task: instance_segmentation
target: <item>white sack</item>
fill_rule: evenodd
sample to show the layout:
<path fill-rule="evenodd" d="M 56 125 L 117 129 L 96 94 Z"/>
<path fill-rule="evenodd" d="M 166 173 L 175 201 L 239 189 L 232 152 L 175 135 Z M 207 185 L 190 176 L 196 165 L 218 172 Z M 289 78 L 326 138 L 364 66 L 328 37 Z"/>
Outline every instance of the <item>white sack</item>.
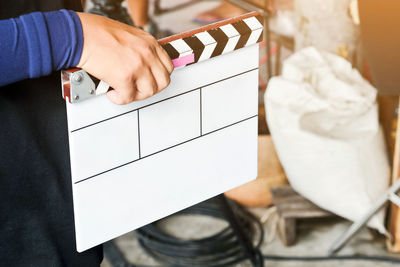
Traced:
<path fill-rule="evenodd" d="M 277 152 L 291 184 L 295 190 L 322 208 L 353 221 L 359 219 L 388 187 L 390 171 L 383 134 L 378 121 L 378 109 L 376 101 L 376 90 L 344 59 L 335 55 L 318 51 L 310 46 L 294 54 L 284 62 L 282 76 L 271 78 L 265 96 L 267 121 Z M 384 210 L 370 220 L 369 225 L 384 234 Z"/>

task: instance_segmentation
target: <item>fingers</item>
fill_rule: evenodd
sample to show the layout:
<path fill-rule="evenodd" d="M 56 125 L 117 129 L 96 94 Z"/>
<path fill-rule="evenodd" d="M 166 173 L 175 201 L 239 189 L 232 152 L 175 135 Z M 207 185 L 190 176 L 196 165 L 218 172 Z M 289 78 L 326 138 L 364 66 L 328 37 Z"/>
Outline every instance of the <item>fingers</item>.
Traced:
<path fill-rule="evenodd" d="M 136 88 L 134 100 L 136 101 L 138 100 L 142 100 L 150 97 L 156 93 L 158 92 L 158 87 L 157 82 L 152 73 L 150 69 L 146 69 L 144 73 L 137 79 L 136 84 Z"/>
<path fill-rule="evenodd" d="M 163 54 L 162 56 L 164 61 L 169 68 L 168 70 L 155 51 L 152 56 L 148 55 L 146 60 L 137 73 L 132 74 L 132 79 L 127 79 L 127 83 L 120 87 L 116 88 L 112 91 L 108 92 L 108 97 L 113 103 L 122 105 L 123 104 L 127 104 L 131 102 L 145 99 L 150 97 L 167 87 L 170 81 L 170 73 L 173 69 L 168 56 L 168 61 Z"/>
<path fill-rule="evenodd" d="M 160 89 L 157 80 L 155 79 L 151 70 L 149 67 L 143 67 L 141 72 L 136 81 L 132 79 L 125 84 L 107 92 L 107 96 L 111 102 L 120 105 L 128 104 L 134 101 L 142 100 L 148 98 L 157 93 Z M 169 76 L 166 73 L 166 78 L 163 79 L 169 79 Z M 166 70 L 163 71 L 166 72 Z"/>
<path fill-rule="evenodd" d="M 156 83 L 156 88 L 155 93 L 156 93 L 164 89 L 169 85 L 170 79 L 170 73 L 165 67 L 162 63 L 161 61 L 156 61 L 151 67 L 151 71 Z"/>
<path fill-rule="evenodd" d="M 171 74 L 174 68 L 174 67 L 170 58 L 166 51 L 160 46 L 156 46 L 156 52 L 160 60 L 168 72 L 170 74 Z"/>
<path fill-rule="evenodd" d="M 115 25 L 113 21 L 101 18 L 104 20 L 104 24 L 108 23 L 112 30 L 112 35 L 107 27 L 103 30 L 104 34 L 100 37 L 94 34 L 92 38 L 100 39 L 98 45 L 94 45 L 92 49 L 94 52 L 86 57 L 91 57 L 85 65 L 85 70 L 109 84 L 114 90 L 108 91 L 107 96 L 113 103 L 121 105 L 148 98 L 167 87 L 170 81 L 170 75 L 174 69 L 171 60 L 166 52 L 151 35 L 137 29 Z M 114 66 L 111 70 L 103 66 Z"/>
<path fill-rule="evenodd" d="M 133 85 L 131 89 L 117 90 L 111 90 L 107 92 L 107 96 L 109 100 L 115 104 L 120 105 L 128 104 L 129 103 L 135 100 L 133 96 L 128 96 L 121 93 L 127 91 L 125 92 L 133 91 Z"/>

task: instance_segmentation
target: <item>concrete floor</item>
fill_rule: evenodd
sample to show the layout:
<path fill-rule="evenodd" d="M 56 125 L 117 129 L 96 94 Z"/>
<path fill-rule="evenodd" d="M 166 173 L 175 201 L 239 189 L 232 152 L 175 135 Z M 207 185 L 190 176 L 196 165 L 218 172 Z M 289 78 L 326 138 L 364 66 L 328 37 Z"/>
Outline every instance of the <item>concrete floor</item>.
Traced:
<path fill-rule="evenodd" d="M 262 253 L 266 255 L 295 256 L 326 256 L 326 253 L 333 241 L 344 231 L 349 227 L 350 223 L 339 218 L 332 218 L 300 221 L 298 225 L 298 239 L 297 244 L 291 247 L 285 247 L 280 240 L 276 232 L 276 220 L 271 218 L 264 224 L 265 236 L 265 240 L 261 248 Z M 166 231 L 176 236 L 186 239 L 204 237 L 216 232 L 225 227 L 225 222 L 208 217 L 191 215 L 172 217 L 161 222 L 161 227 Z M 379 256 L 395 257 L 400 259 L 400 255 L 390 254 L 385 249 L 385 240 L 381 237 L 374 236 L 367 229 L 363 229 L 338 255 L 352 255 L 357 254 Z M 368 261 L 326 261 L 312 262 L 290 261 L 271 261 L 265 260 L 265 266 L 284 267 L 306 267 L 310 266 L 327 267 L 336 267 L 340 266 L 357 267 L 382 267 L 397 266 L 398 264 L 384 262 Z M 134 231 L 116 239 L 116 244 L 123 253 L 126 259 L 133 264 L 138 264 L 154 266 L 162 266 L 145 254 L 138 244 Z M 267 211 L 267 209 L 257 208 L 252 210 L 257 216 L 262 217 Z M 249 262 L 243 262 L 235 267 L 244 267 L 251 266 Z M 114 267 L 105 259 L 101 267 Z"/>
<path fill-rule="evenodd" d="M 326 252 L 333 241 L 349 226 L 349 222 L 337 218 L 331 219 L 311 220 L 299 222 L 298 229 L 298 241 L 296 245 L 291 247 L 285 247 L 278 238 L 276 232 L 276 220 L 270 219 L 264 224 L 266 239 L 261 248 L 264 254 L 288 256 L 325 256 Z M 169 218 L 162 223 L 164 228 L 170 232 L 184 238 L 189 238 L 205 236 L 215 232 L 224 227 L 224 222 L 205 217 L 192 215 L 190 216 L 181 216 Z M 154 18 L 160 28 L 171 30 L 178 33 L 198 27 L 200 26 L 192 21 L 195 14 L 218 5 L 219 1 L 203 1 L 182 10 L 162 15 Z M 385 250 L 384 239 L 373 237 L 367 229 L 363 229 L 341 252 L 340 255 L 361 254 L 400 257 L 400 256 L 390 254 Z M 158 266 L 159 264 L 151 258 L 146 255 L 138 245 L 134 232 L 132 232 L 120 237 L 115 240 L 118 246 L 125 256 L 131 263 Z M 309 262 L 287 261 L 266 261 L 265 266 L 288 267 L 300 267 L 313 266 L 324 267 L 349 266 L 382 267 L 395 266 L 396 264 L 381 262 L 357 261 L 343 261 Z M 168 5 L 172 5 L 180 3 L 184 0 L 169 0 L 164 2 Z M 253 209 L 253 211 L 261 217 L 266 211 L 266 209 Z M 106 258 L 100 267 L 112 267 Z M 247 261 L 237 266 L 251 266 Z"/>

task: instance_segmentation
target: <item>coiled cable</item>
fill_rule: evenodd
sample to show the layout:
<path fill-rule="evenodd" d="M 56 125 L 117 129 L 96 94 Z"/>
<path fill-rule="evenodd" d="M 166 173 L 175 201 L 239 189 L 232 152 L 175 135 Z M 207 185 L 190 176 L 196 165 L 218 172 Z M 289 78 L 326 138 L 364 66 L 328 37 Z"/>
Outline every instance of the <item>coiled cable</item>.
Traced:
<path fill-rule="evenodd" d="M 259 250 L 259 248 L 263 240 L 263 227 L 257 218 L 243 208 L 231 202 L 229 204 L 234 213 L 241 230 L 246 236 L 247 241 L 253 250 L 250 256 L 246 252 L 244 248 L 232 226 L 232 222 L 225 215 L 219 202 L 214 200 L 209 200 L 182 211 L 178 214 L 193 214 L 210 216 L 228 222 L 228 226 L 211 236 L 194 240 L 187 240 L 172 236 L 166 233 L 155 223 L 149 225 L 141 228 L 137 231 L 139 243 L 146 252 L 160 262 L 168 266 L 185 267 L 191 266 L 192 267 L 220 267 L 231 266 L 246 260 L 250 260 L 254 266 L 263 266 L 263 258 Z"/>

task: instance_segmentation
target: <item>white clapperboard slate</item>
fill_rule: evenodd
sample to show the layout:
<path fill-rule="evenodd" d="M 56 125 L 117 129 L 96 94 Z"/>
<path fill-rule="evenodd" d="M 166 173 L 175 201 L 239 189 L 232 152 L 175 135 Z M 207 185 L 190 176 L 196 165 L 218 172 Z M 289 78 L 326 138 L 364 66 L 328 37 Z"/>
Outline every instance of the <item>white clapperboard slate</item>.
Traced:
<path fill-rule="evenodd" d="M 254 12 L 183 34 L 159 40 L 177 67 L 172 74 L 170 85 L 164 90 L 148 99 L 121 106 L 111 103 L 105 95 L 98 95 L 77 103 L 70 103 L 72 95 L 66 95 L 69 137 L 77 250 L 81 252 L 102 243 L 222 193 L 257 178 L 258 53 L 262 32 L 261 18 Z M 100 82 L 96 90 L 104 90 L 104 83 Z"/>

